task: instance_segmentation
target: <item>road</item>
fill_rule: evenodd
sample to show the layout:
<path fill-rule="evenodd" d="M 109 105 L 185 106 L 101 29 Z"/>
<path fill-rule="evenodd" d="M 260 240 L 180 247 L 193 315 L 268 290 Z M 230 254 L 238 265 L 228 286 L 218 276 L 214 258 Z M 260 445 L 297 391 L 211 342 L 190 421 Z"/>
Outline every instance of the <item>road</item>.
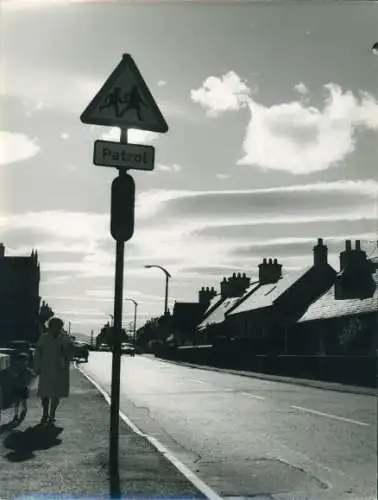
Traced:
<path fill-rule="evenodd" d="M 374 396 L 339 392 L 258 379 L 182 366 L 159 360 L 149 356 L 124 357 L 121 368 L 121 410 L 144 432 L 155 437 L 173 452 L 177 458 L 222 497 L 243 497 L 270 498 L 276 500 L 376 500 L 377 448 L 377 402 Z M 104 389 L 110 391 L 111 369 L 111 353 L 92 352 L 88 363 L 80 366 Z"/>

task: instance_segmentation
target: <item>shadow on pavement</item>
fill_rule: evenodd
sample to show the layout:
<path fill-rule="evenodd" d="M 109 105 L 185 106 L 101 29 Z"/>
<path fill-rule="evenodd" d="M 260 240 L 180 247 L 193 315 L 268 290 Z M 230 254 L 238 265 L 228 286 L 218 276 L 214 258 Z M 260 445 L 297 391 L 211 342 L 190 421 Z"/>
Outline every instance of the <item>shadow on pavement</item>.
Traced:
<path fill-rule="evenodd" d="M 63 428 L 50 425 L 45 426 L 37 425 L 33 427 L 30 427 L 23 431 L 14 431 L 7 435 L 4 441 L 5 448 L 12 450 L 5 455 L 6 459 L 11 462 L 20 462 L 31 459 L 35 457 L 34 451 L 39 450 L 45 450 L 61 444 L 62 440 L 57 437 L 63 430 Z"/>

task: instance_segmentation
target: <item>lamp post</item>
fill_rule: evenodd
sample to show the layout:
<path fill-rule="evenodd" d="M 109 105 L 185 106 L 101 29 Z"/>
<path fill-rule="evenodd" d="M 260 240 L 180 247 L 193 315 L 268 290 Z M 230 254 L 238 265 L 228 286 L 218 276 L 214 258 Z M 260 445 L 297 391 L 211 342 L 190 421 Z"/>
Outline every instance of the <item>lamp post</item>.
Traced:
<path fill-rule="evenodd" d="M 158 268 L 162 270 L 165 274 L 166 278 L 165 285 L 165 299 L 164 314 L 165 318 L 167 317 L 168 309 L 168 288 L 169 278 L 171 278 L 171 276 L 169 272 L 163 267 L 159 265 L 146 265 L 143 267 L 148 268 Z"/>
<path fill-rule="evenodd" d="M 134 299 L 128 298 L 123 299 L 126 300 L 130 301 L 134 303 L 134 320 L 133 333 L 133 337 L 135 343 L 136 337 L 136 327 L 137 309 L 138 304 Z"/>

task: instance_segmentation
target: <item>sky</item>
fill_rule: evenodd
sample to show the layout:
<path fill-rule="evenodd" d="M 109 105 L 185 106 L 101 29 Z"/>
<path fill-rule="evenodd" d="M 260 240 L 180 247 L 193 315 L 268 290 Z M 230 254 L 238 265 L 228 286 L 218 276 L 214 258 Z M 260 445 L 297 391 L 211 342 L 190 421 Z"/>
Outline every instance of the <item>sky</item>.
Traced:
<path fill-rule="evenodd" d="M 338 257 L 346 239 L 377 239 L 377 209 L 378 55 L 370 49 L 378 39 L 378 2 L 350 1 L 200 1 L 2 0 L 0 23 L 0 85 L 1 101 L 0 136 L 0 234 L 8 255 L 28 255 L 34 247 L 38 250 L 41 267 L 40 294 L 65 322 L 71 321 L 72 331 L 84 334 L 97 333 L 113 312 L 115 243 L 110 234 L 110 186 L 117 169 L 93 165 L 94 140 L 120 141 L 120 128 L 83 124 L 79 117 L 125 54 L 131 54 L 169 126 L 166 134 L 130 129 L 129 143 L 152 145 L 155 149 L 154 171 L 130 171 L 136 183 L 135 233 L 125 245 L 124 297 L 138 301 L 138 328 L 149 318 L 163 313 L 165 277 L 159 269 L 145 269 L 145 264 L 158 264 L 170 271 L 169 308 L 177 301 L 196 301 L 201 286 L 218 286 L 223 277 L 241 271 L 254 278 L 262 258 L 277 258 L 286 272 L 311 265 L 314 242 L 321 236 L 329 247 L 329 263 L 339 270 Z M 127 326 L 133 317 L 133 302 L 124 301 L 123 321 Z"/>

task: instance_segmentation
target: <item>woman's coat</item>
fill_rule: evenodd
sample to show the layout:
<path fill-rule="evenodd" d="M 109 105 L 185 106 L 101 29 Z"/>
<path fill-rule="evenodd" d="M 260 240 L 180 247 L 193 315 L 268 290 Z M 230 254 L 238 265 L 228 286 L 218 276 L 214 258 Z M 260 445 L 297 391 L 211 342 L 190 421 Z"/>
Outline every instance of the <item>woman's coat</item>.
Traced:
<path fill-rule="evenodd" d="M 69 378 L 70 364 L 73 354 L 73 345 L 68 335 L 62 332 L 56 338 L 50 333 L 43 333 L 37 342 L 34 357 L 34 369 L 39 376 L 38 390 L 37 395 L 42 398 L 63 398 L 69 396 Z"/>

